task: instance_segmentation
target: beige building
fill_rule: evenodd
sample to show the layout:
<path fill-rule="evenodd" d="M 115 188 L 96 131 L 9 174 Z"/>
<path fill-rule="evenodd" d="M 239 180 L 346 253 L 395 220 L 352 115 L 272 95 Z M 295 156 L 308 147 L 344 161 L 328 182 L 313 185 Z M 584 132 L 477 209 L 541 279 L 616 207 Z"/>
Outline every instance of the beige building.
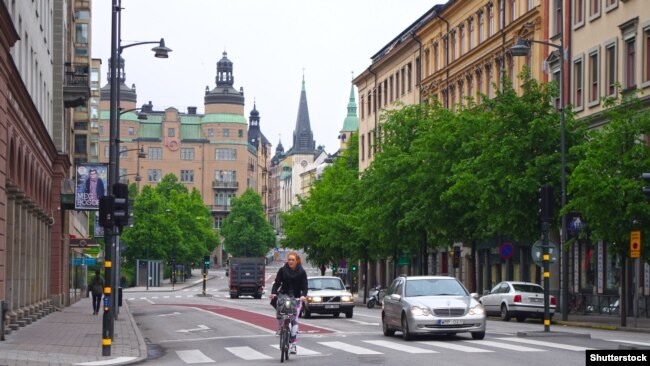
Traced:
<path fill-rule="evenodd" d="M 604 96 L 619 98 L 623 94 L 638 89 L 644 90 L 641 99 L 649 101 L 650 79 L 650 11 L 645 1 L 614 0 L 575 0 L 569 26 L 571 30 L 570 67 L 571 82 L 569 100 L 578 118 L 592 116 L 594 128 L 606 122 L 602 114 L 604 106 L 601 100 Z M 620 83 L 620 90 L 615 86 Z"/>
<path fill-rule="evenodd" d="M 119 99 L 121 111 L 119 133 L 120 140 L 119 179 L 123 182 L 136 182 L 140 184 L 155 185 L 166 175 L 172 173 L 190 190 L 197 189 L 201 194 L 206 205 L 210 208 L 214 221 L 214 228 L 219 228 L 230 211 L 232 199 L 239 196 L 248 188 L 260 193 L 264 204 L 268 206 L 268 175 L 264 164 L 269 161 L 270 145 L 259 129 L 260 119 L 256 107 L 251 112 L 249 124 L 244 116 L 244 97 L 243 88 L 236 90 L 234 86 L 233 64 L 225 52 L 217 64 L 216 86 L 211 90 L 206 90 L 204 100 L 204 114 L 197 113 L 197 107 L 188 107 L 187 111 L 180 111 L 175 108 L 168 108 L 163 111 L 156 111 L 151 101 L 140 108 L 136 107 L 137 95 L 134 87 L 126 86 L 124 77 L 125 61 L 121 59 L 118 68 L 118 75 L 121 87 Z M 110 88 L 107 84 L 102 90 L 100 108 L 100 162 L 109 162 L 109 100 Z"/>

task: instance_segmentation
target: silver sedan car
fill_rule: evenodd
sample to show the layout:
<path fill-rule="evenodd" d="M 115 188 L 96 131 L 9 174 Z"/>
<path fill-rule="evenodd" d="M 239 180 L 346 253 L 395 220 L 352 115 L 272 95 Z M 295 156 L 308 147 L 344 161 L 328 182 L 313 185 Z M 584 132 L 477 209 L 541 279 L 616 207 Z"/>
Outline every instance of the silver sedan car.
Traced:
<path fill-rule="evenodd" d="M 499 315 L 503 321 L 508 321 L 514 316 L 519 322 L 523 322 L 529 317 L 544 318 L 544 291 L 543 287 L 535 283 L 511 281 L 505 281 L 499 283 L 488 293 L 479 299 L 488 315 Z M 549 305 L 550 316 L 552 319 L 556 306 L 556 299 L 552 295 L 549 300 Z"/>
<path fill-rule="evenodd" d="M 383 301 L 382 314 L 382 328 L 385 336 L 393 336 L 396 331 L 400 331 L 404 340 L 411 340 L 414 335 L 435 334 L 448 334 L 452 335 L 461 332 L 470 332 L 473 339 L 481 339 L 485 338 L 486 322 L 486 317 L 483 307 L 478 301 L 478 295 L 469 293 L 466 289 L 456 278 L 443 276 L 402 276 L 395 279 L 387 290 Z"/>

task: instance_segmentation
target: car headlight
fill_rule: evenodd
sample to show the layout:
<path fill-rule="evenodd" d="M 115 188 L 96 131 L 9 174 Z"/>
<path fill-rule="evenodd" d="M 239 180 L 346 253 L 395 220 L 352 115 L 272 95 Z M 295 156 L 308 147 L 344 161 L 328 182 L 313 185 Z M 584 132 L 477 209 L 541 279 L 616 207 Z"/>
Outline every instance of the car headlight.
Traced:
<path fill-rule="evenodd" d="M 476 306 L 469 309 L 469 315 L 483 315 L 484 313 L 484 309 L 482 305 L 481 304 L 477 304 Z"/>
<path fill-rule="evenodd" d="M 320 296 L 308 296 L 307 299 L 308 303 L 318 303 L 322 302 L 322 297 Z"/>
<path fill-rule="evenodd" d="M 351 302 L 353 301 L 353 297 L 350 295 L 344 295 L 342 296 L 341 297 L 341 302 Z"/>
<path fill-rule="evenodd" d="M 426 316 L 430 315 L 430 312 L 428 308 L 423 308 L 416 306 L 412 306 L 411 308 L 411 312 L 413 316 Z"/>

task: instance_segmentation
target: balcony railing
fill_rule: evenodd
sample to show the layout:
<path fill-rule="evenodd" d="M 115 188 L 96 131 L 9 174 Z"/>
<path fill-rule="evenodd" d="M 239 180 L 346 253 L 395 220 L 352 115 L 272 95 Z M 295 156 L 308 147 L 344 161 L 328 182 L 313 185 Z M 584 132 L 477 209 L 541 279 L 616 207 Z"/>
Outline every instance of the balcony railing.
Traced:
<path fill-rule="evenodd" d="M 234 181 L 213 180 L 213 189 L 228 189 L 237 190 L 239 187 L 239 182 L 235 181 Z"/>
<path fill-rule="evenodd" d="M 209 206 L 212 213 L 213 212 L 220 212 L 218 213 L 230 212 L 231 205 L 211 205 Z"/>
<path fill-rule="evenodd" d="M 88 100 L 90 96 L 89 71 L 89 63 L 74 63 L 66 62 L 65 65 L 64 81 L 63 85 L 64 97 L 64 106 L 67 108 L 74 108 L 85 104 Z"/>

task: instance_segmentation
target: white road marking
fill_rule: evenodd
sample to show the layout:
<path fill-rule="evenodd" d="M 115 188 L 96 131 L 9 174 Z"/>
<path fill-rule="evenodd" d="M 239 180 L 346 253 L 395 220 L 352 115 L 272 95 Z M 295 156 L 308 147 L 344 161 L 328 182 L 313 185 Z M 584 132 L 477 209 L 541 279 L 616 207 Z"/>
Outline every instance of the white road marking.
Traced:
<path fill-rule="evenodd" d="M 379 346 L 388 348 L 409 353 L 439 353 L 436 351 L 430 350 L 422 348 L 405 345 L 406 344 L 380 340 L 366 340 L 362 342 L 364 342 Z"/>
<path fill-rule="evenodd" d="M 197 331 L 206 330 L 210 329 L 210 328 L 204 325 L 198 325 L 198 328 L 190 329 L 185 329 L 177 330 L 177 332 L 186 333 L 188 333 L 193 331 Z"/>
<path fill-rule="evenodd" d="M 339 351 L 344 351 L 349 353 L 358 354 L 383 354 L 366 348 L 355 346 L 342 342 L 317 342 L 323 345 L 333 348 Z"/>
<path fill-rule="evenodd" d="M 379 323 L 373 323 L 365 322 L 357 320 L 353 320 L 351 319 L 348 321 L 356 323 L 363 325 L 379 326 Z"/>
<path fill-rule="evenodd" d="M 488 353 L 494 351 L 478 348 L 470 347 L 455 343 L 448 342 L 432 341 L 421 341 L 417 343 L 425 344 L 429 346 L 444 348 L 459 351 L 471 353 Z"/>
<path fill-rule="evenodd" d="M 136 359 L 136 357 L 115 357 L 117 358 L 112 358 L 108 360 L 94 361 L 93 361 L 78 363 L 72 364 L 74 365 L 91 366 L 95 366 L 110 365 L 119 364 L 125 362 L 130 362 Z"/>
<path fill-rule="evenodd" d="M 178 312 L 175 312 L 167 314 L 163 314 L 157 315 L 161 317 L 172 316 L 179 315 L 182 313 Z"/>
<path fill-rule="evenodd" d="M 211 363 L 215 361 L 208 357 L 199 350 L 185 350 L 181 351 L 175 351 L 181 360 L 187 364 L 206 363 Z"/>
<path fill-rule="evenodd" d="M 579 352 L 595 349 L 593 348 L 589 348 L 577 346 L 568 345 L 536 340 L 523 338 L 516 338 L 497 338 L 511 342 L 516 342 L 529 344 L 543 346 L 568 350 L 575 351 L 581 351 Z"/>
<path fill-rule="evenodd" d="M 624 343 L 631 344 L 633 344 L 645 346 L 650 346 L 650 343 L 646 342 L 642 342 L 625 340 L 618 340 L 612 339 L 614 340 L 607 340 L 607 341 Z"/>
<path fill-rule="evenodd" d="M 487 340 L 474 340 L 472 341 L 466 341 L 466 342 L 474 344 L 484 345 L 498 348 L 502 348 L 515 351 L 526 352 L 540 352 L 545 350 L 509 344 L 505 343 L 495 342 Z"/>
<path fill-rule="evenodd" d="M 245 360 L 254 360 L 267 359 L 271 359 L 271 357 L 257 351 L 256 351 L 250 347 L 226 347 L 225 349 L 230 352 L 234 355 Z"/>
<path fill-rule="evenodd" d="M 297 349 L 298 355 L 303 356 L 310 356 L 321 355 L 322 353 L 305 348 L 298 344 Z M 280 345 L 276 344 L 275 345 L 271 345 L 271 347 L 276 348 L 274 349 L 279 350 L 279 346 Z"/>

